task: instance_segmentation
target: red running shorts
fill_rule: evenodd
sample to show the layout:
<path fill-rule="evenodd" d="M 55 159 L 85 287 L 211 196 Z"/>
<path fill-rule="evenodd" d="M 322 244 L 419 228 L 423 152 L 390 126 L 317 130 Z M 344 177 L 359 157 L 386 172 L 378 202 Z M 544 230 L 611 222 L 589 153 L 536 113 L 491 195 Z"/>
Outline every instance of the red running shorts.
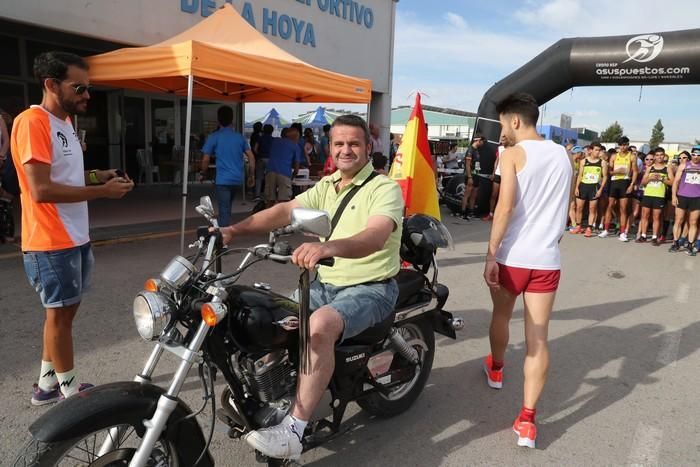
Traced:
<path fill-rule="evenodd" d="M 525 292 L 534 293 L 548 293 L 555 292 L 558 288 L 560 277 L 560 270 L 540 270 L 514 267 L 504 265 L 499 263 L 499 284 L 514 295 L 518 296 Z"/>

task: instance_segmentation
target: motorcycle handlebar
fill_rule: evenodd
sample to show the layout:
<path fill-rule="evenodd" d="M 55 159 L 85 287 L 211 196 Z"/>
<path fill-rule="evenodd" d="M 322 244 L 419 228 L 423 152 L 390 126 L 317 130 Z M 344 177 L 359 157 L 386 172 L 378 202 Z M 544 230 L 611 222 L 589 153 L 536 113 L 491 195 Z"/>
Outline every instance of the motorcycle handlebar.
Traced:
<path fill-rule="evenodd" d="M 291 261 L 292 255 L 281 255 L 270 253 L 267 258 L 274 261 L 282 263 L 287 263 Z M 324 266 L 333 267 L 336 259 L 332 258 L 326 258 L 319 260 L 317 264 Z"/>

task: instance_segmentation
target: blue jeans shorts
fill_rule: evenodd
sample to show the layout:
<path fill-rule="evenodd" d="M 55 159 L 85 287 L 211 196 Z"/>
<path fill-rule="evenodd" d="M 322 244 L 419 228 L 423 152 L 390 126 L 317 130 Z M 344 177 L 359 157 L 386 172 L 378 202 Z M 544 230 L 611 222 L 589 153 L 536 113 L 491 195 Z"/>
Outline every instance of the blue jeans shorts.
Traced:
<path fill-rule="evenodd" d="M 394 279 L 383 282 L 376 282 L 351 286 L 340 287 L 322 283 L 316 279 L 310 285 L 310 309 L 313 311 L 325 305 L 332 307 L 340 314 L 344 322 L 344 329 L 340 342 L 358 335 L 365 330 L 385 320 L 392 312 L 398 298 L 398 287 Z M 293 293 L 292 299 L 298 301 L 300 295 L 298 290 Z"/>
<path fill-rule="evenodd" d="M 81 246 L 67 249 L 52 251 L 31 251 L 23 253 L 24 268 L 30 284 L 38 293 L 45 308 L 58 308 L 70 306 L 80 302 L 83 294 L 89 287 L 90 278 L 94 263 L 94 258 L 90 243 Z"/>

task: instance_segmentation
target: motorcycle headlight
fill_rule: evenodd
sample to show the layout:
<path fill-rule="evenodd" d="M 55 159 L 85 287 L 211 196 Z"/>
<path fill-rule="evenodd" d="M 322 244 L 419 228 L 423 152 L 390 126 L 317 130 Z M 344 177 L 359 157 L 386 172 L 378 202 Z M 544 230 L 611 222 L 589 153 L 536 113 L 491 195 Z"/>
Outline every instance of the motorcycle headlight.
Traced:
<path fill-rule="evenodd" d="M 148 341 L 157 340 L 169 323 L 172 315 L 172 311 L 171 304 L 167 298 L 159 293 L 144 291 L 135 296 L 133 307 L 133 313 L 137 330 L 140 335 L 143 339 Z"/>

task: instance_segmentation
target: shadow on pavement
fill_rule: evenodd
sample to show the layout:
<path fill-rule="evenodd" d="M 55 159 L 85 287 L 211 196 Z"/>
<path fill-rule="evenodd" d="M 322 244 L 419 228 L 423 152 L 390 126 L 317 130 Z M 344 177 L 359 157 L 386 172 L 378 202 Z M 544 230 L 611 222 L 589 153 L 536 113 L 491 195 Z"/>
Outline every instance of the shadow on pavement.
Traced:
<path fill-rule="evenodd" d="M 345 421 L 354 430 L 325 446 L 335 453 L 311 464 L 316 465 L 377 465 L 384 456 L 393 456 L 398 432 L 402 439 L 414 439 L 415 443 L 401 445 L 416 447 L 404 453 L 409 465 L 439 466 L 447 453 L 469 446 L 472 441 L 506 430 L 513 437 L 510 428 L 522 401 L 522 364 L 525 354 L 524 344 L 509 347 L 506 359 L 505 385 L 502 391 L 492 390 L 485 384 L 480 357 L 455 366 L 434 369 L 423 393 L 411 410 L 391 420 L 372 419 L 364 411 Z M 599 325 L 587 327 L 550 341 L 551 362 L 549 380 L 538 408 L 539 420 L 538 449 L 545 449 L 564 435 L 569 428 L 627 397 L 637 386 L 653 384 L 658 380 L 652 375 L 670 363 L 656 360 L 660 352 L 677 331 L 667 333 L 659 324 L 639 324 L 628 328 Z M 604 321 L 658 300 L 651 298 L 564 310 L 555 314 L 554 319 L 590 319 Z M 683 359 L 696 352 L 700 346 L 700 323 L 694 323 L 679 331 L 683 337 L 677 360 Z M 609 364 L 619 365 L 618 377 L 595 378 L 594 373 Z M 362 427 L 371 424 L 371 431 Z"/>

